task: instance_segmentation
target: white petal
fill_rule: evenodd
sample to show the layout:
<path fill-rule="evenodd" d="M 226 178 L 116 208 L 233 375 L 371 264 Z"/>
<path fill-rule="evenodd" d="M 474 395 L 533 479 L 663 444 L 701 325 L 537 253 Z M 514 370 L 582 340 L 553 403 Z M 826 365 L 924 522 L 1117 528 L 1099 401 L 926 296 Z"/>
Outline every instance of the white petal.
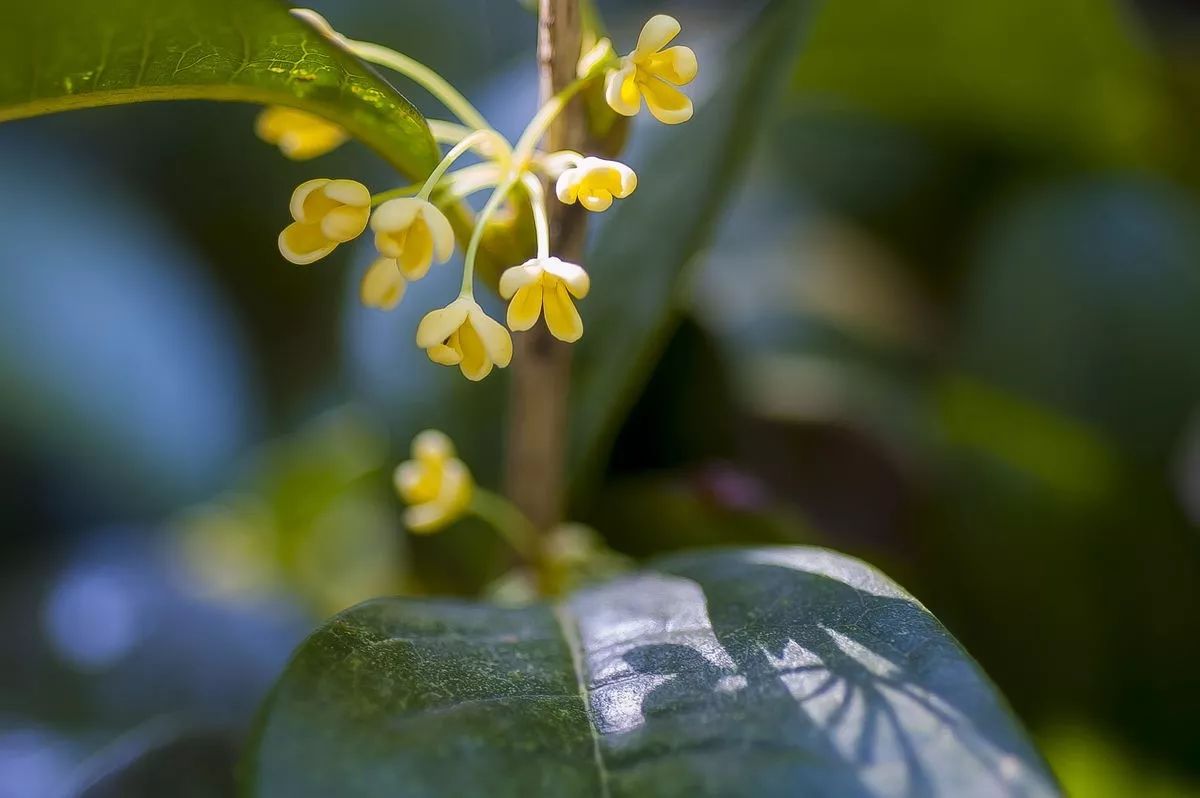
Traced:
<path fill-rule="evenodd" d="M 473 306 L 477 307 L 473 301 L 463 297 L 461 297 L 442 309 L 432 311 L 425 316 L 420 323 L 416 335 L 416 343 L 423 350 L 442 343 L 466 321 L 468 314 Z"/>
<path fill-rule="evenodd" d="M 415 198 L 398 198 L 386 201 L 376 208 L 371 217 L 370 226 L 373 231 L 394 233 L 406 230 L 411 224 L 421 210 L 424 202 Z"/>
<path fill-rule="evenodd" d="M 543 268 L 541 262 L 536 259 L 531 259 L 523 264 L 509 268 L 502 273 L 499 283 L 499 292 L 502 298 L 511 299 L 519 289 L 541 278 Z"/>
<path fill-rule="evenodd" d="M 411 451 L 414 458 L 421 461 L 432 460 L 438 461 L 455 456 L 455 450 L 453 443 L 448 436 L 438 430 L 428 429 L 417 434 L 412 441 Z"/>
<path fill-rule="evenodd" d="M 609 72 L 606 80 L 606 100 L 609 106 L 616 112 L 625 116 L 636 116 L 641 107 L 641 94 L 636 84 L 635 78 L 637 67 L 632 63 L 628 63 L 619 70 Z"/>
<path fill-rule="evenodd" d="M 549 258 L 544 263 L 544 267 L 547 272 L 562 280 L 571 294 L 578 298 L 585 298 L 590 289 L 590 278 L 587 272 L 579 265 L 563 261 L 557 258 Z"/>

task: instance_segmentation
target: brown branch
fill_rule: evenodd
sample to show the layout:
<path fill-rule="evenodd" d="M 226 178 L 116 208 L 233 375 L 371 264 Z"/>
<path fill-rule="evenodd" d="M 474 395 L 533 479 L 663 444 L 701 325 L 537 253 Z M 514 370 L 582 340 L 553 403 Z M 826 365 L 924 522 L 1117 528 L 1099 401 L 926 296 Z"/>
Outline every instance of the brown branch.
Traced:
<path fill-rule="evenodd" d="M 506 494 L 543 532 L 562 520 L 565 501 L 565 474 L 570 368 L 570 347 L 551 337 L 543 322 L 527 333 L 516 334 L 505 470 Z M 541 99 L 545 102 L 573 81 L 581 49 L 581 18 L 579 0 L 539 0 L 539 35 L 538 50 Z M 550 202 L 551 253 L 572 263 L 582 260 L 586 223 L 581 207 Z M 583 149 L 585 134 L 584 107 L 577 97 L 549 129 L 546 139 L 547 150 Z M 547 195 L 553 197 L 553 186 L 547 186 Z"/>

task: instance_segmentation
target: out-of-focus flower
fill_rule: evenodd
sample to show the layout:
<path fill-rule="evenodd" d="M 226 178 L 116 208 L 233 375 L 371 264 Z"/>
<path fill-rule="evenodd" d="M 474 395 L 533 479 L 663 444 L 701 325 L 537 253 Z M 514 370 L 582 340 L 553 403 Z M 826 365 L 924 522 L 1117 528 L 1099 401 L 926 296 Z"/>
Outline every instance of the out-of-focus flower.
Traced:
<path fill-rule="evenodd" d="M 412 444 L 412 460 L 400 464 L 394 472 L 394 484 L 402 500 L 409 505 L 405 513 L 405 522 L 412 532 L 424 534 L 439 531 L 462 516 L 470 505 L 474 482 L 466 465 L 456 457 L 453 444 L 445 434 L 435 430 L 426 430 L 415 437 Z"/>
<path fill-rule="evenodd" d="M 381 257 L 372 264 L 364 275 L 360 288 L 360 297 L 364 305 L 382 310 L 392 310 L 399 304 L 405 294 L 407 283 L 396 260 L 391 258 Z"/>
<path fill-rule="evenodd" d="M 281 254 L 290 262 L 301 265 L 313 263 L 329 254 L 340 244 L 354 239 L 366 229 L 370 211 L 371 196 L 369 190 L 357 181 L 345 179 L 332 180 L 321 178 L 301 183 L 293 193 L 290 204 L 290 211 L 294 221 L 279 236 L 278 243 Z"/>
<path fill-rule="evenodd" d="M 692 101 L 677 88 L 691 82 L 698 74 L 698 64 L 694 52 L 686 46 L 665 47 L 679 34 L 681 27 L 677 20 L 667 15 L 656 15 L 645 24 L 634 51 L 621 60 L 621 67 L 608 74 L 606 85 L 606 100 L 613 110 L 626 116 L 634 116 L 639 112 L 643 100 L 653 116 L 661 122 L 668 124 L 678 124 L 688 121 L 693 115 Z"/>
<path fill-rule="evenodd" d="M 383 256 L 395 259 L 404 277 L 409 280 L 418 280 L 427 273 L 434 259 L 442 264 L 452 256 L 454 248 L 454 234 L 449 221 L 435 205 L 420 198 L 397 198 L 385 202 L 377 208 L 371 218 L 371 227 L 375 234 L 375 245 Z"/>
<path fill-rule="evenodd" d="M 328 153 L 348 140 L 349 136 L 342 128 L 320 117 L 300 110 L 279 106 L 272 106 L 264 109 L 257 117 L 255 129 L 258 136 L 266 142 L 275 145 L 285 157 L 294 160 L 307 160 Z"/>
<path fill-rule="evenodd" d="M 442 365 L 458 365 L 464 376 L 473 381 L 481 380 L 491 372 L 494 366 L 506 367 L 512 358 L 512 340 L 505 327 L 489 317 L 470 296 L 462 296 L 447 306 L 429 313 L 420 322 L 416 336 L 417 345 L 426 350 L 431 360 Z"/>
<path fill-rule="evenodd" d="M 508 326 L 516 332 L 531 329 L 544 311 L 547 327 L 557 339 L 567 342 L 577 341 L 583 334 L 583 323 L 571 298 L 585 298 L 590 288 L 590 279 L 583 267 L 552 257 L 541 259 L 532 259 L 521 265 L 508 269 L 502 274 L 499 287 L 502 298 L 510 300 L 507 315 Z"/>
<path fill-rule="evenodd" d="M 556 183 L 556 193 L 560 201 L 569 205 L 577 201 L 586 209 L 593 212 L 603 212 L 612 205 L 614 198 L 622 199 L 628 196 L 637 188 L 637 177 L 631 168 L 619 162 L 593 157 L 585 157 L 562 172 Z"/>

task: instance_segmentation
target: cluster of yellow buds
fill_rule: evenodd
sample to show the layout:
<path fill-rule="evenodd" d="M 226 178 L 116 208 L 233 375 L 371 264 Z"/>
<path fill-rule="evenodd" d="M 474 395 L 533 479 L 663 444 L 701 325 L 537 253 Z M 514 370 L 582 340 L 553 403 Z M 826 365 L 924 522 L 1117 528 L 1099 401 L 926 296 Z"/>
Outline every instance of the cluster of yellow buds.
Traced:
<path fill-rule="evenodd" d="M 422 186 L 374 194 L 354 180 L 311 179 L 294 190 L 290 207 L 293 221 L 278 238 L 281 254 L 295 264 L 311 264 L 371 228 L 379 255 L 365 273 L 359 293 L 364 304 L 386 311 L 398 306 L 410 283 L 424 278 L 434 262 L 444 263 L 454 255 L 455 235 L 445 214 L 430 198 L 437 189 L 439 202 L 455 203 L 482 189 L 493 190 L 478 216 L 466 251 L 461 292 L 451 303 L 426 315 L 417 327 L 416 341 L 434 363 L 458 367 L 469 380 L 480 380 L 511 361 L 513 347 L 509 332 L 530 330 L 543 315 L 550 333 L 564 342 L 576 342 L 583 334 L 583 322 L 574 302 L 587 296 L 591 280 L 583 267 L 552 257 L 543 179 L 553 184 L 558 201 L 601 213 L 636 190 L 638 176 L 625 164 L 569 151 L 542 153 L 537 146 L 552 122 L 578 92 L 602 80 L 608 105 L 617 113 L 633 117 L 644 104 L 655 118 L 667 124 L 683 123 L 692 117 L 692 101 L 678 89 L 697 76 L 697 57 L 688 46 L 668 46 L 681 31 L 677 20 L 661 14 L 647 21 L 632 52 L 619 58 L 606 38 L 579 60 L 579 78 L 540 109 L 515 145 L 496 132 L 470 103 L 431 70 L 392 50 L 341 36 L 314 12 L 302 10 L 295 12 L 357 56 L 411 77 L 439 98 L 461 122 L 430 122 L 435 139 L 451 147 Z M 517 194 L 530 203 L 537 239 L 536 257 L 501 274 L 500 296 L 509 302 L 505 326 L 490 318 L 474 298 L 474 264 L 483 234 L 494 215 Z M 258 118 L 257 133 L 292 159 L 309 159 L 339 146 L 347 137 L 339 127 L 294 109 L 268 108 Z M 450 172 L 454 162 L 472 152 L 483 162 Z"/>

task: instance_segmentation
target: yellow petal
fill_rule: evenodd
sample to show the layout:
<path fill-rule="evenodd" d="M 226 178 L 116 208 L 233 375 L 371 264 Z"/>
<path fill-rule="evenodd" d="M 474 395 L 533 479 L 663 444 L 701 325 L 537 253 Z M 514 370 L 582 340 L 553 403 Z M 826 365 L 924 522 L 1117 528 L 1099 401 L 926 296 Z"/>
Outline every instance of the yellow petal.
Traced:
<path fill-rule="evenodd" d="M 479 334 L 472 325 L 466 324 L 459 331 L 459 340 L 462 352 L 462 360 L 459 365 L 462 372 L 469 380 L 476 381 L 482 380 L 492 371 L 493 363 L 489 357 Z"/>
<path fill-rule="evenodd" d="M 609 38 L 601 38 L 592 48 L 581 56 L 577 66 L 577 78 L 588 77 L 597 66 L 610 58 L 614 57 L 614 49 Z"/>
<path fill-rule="evenodd" d="M 429 312 L 420 322 L 416 335 L 416 344 L 424 350 L 443 343 L 463 325 L 471 308 L 476 303 L 464 297 L 460 297 L 449 305 L 443 308 Z"/>
<path fill-rule="evenodd" d="M 579 201 L 582 206 L 589 211 L 598 213 L 607 210 L 613 204 L 613 199 L 612 194 L 603 189 L 597 188 L 591 188 L 579 196 Z"/>
<path fill-rule="evenodd" d="M 332 241 L 342 243 L 352 240 L 362 233 L 366 228 L 369 216 L 369 209 L 344 205 L 331 210 L 321 219 L 320 227 L 323 234 Z"/>
<path fill-rule="evenodd" d="M 418 217 L 409 229 L 399 261 L 402 272 L 407 279 L 417 281 L 427 274 L 433 259 L 433 240 L 429 230 L 423 219 Z"/>
<path fill-rule="evenodd" d="M 660 51 L 681 32 L 681 25 L 675 18 L 664 14 L 654 16 L 646 22 L 640 34 L 634 54 L 635 58 L 644 59 Z"/>
<path fill-rule="evenodd" d="M 393 482 L 398 494 L 406 504 L 420 504 L 435 499 L 440 491 L 442 479 L 442 470 L 440 466 L 432 469 L 420 463 L 413 461 L 406 461 L 398 466 L 393 475 Z"/>
<path fill-rule="evenodd" d="M 263 140 L 276 145 L 285 156 L 294 160 L 306 160 L 327 153 L 344 143 L 348 137 L 344 130 L 318 116 L 294 109 L 276 106 L 263 109 L 256 121 L 256 133 Z"/>
<path fill-rule="evenodd" d="M 382 256 L 396 259 L 401 258 L 405 250 L 408 234 L 408 228 L 395 232 L 376 232 L 374 241 L 376 248 Z"/>
<path fill-rule="evenodd" d="M 465 511 L 470 502 L 473 489 L 473 480 L 469 470 L 463 462 L 457 459 L 450 459 L 445 465 L 438 500 L 451 516 L 457 518 Z"/>
<path fill-rule="evenodd" d="M 646 60 L 642 65 L 643 69 L 661 79 L 678 86 L 690 83 L 698 73 L 698 63 L 695 53 L 691 48 L 684 46 L 676 46 L 655 54 Z"/>
<path fill-rule="evenodd" d="M 462 360 L 462 352 L 458 342 L 458 333 L 456 332 L 450 338 L 446 344 L 439 344 L 427 349 L 427 354 L 431 361 L 440 365 L 451 366 L 460 364 Z"/>
<path fill-rule="evenodd" d="M 477 304 L 471 311 L 468 317 L 469 327 L 473 329 L 479 336 L 491 361 L 501 368 L 507 367 L 511 361 L 512 353 L 512 341 L 508 330 L 502 325 L 487 315 Z"/>
<path fill-rule="evenodd" d="M 432 239 L 433 253 L 439 263 L 443 263 L 450 259 L 454 252 L 455 238 L 453 229 L 448 219 L 433 203 L 426 203 L 420 211 L 420 215 L 428 229 Z"/>
<path fill-rule="evenodd" d="M 520 288 L 540 280 L 543 272 L 541 262 L 536 259 L 531 259 L 523 264 L 506 269 L 502 274 L 499 283 L 499 292 L 502 298 L 511 299 Z"/>
<path fill-rule="evenodd" d="M 693 116 L 693 108 L 691 100 L 684 94 L 674 87 L 661 80 L 653 77 L 647 80 L 640 81 L 638 85 L 641 89 L 648 108 L 653 116 L 664 124 L 679 124 L 687 121 Z"/>
<path fill-rule="evenodd" d="M 383 310 L 390 310 L 396 307 L 403 297 L 406 289 L 406 283 L 395 260 L 387 258 L 379 258 L 368 269 L 361 283 L 360 296 L 364 305 Z"/>
<path fill-rule="evenodd" d="M 583 332 L 582 321 L 562 281 L 555 281 L 554 287 L 545 290 L 543 299 L 545 316 L 547 325 L 552 335 L 560 340 L 570 343 L 579 340 Z"/>
<path fill-rule="evenodd" d="M 297 186 L 290 199 L 289 209 L 293 219 L 299 222 L 316 223 L 327 212 L 339 204 L 330 199 L 320 190 L 331 182 L 328 178 L 318 178 L 306 181 Z"/>
<path fill-rule="evenodd" d="M 322 233 L 319 224 L 306 224 L 295 221 L 282 231 L 278 239 L 279 250 L 285 259 L 297 265 L 304 265 L 312 263 L 326 256 L 336 248 L 337 243 L 329 240 Z"/>
<path fill-rule="evenodd" d="M 361 208 L 369 208 L 371 201 L 370 191 L 360 182 L 347 179 L 336 179 L 330 181 L 323 187 L 322 191 L 329 199 L 341 204 Z"/>
<path fill-rule="evenodd" d="M 514 294 L 507 310 L 507 323 L 509 328 L 514 331 L 523 331 L 531 329 L 536 323 L 541 314 L 543 289 L 540 283 L 533 283 L 522 287 Z"/>
<path fill-rule="evenodd" d="M 635 116 L 641 108 L 641 93 L 636 82 L 637 67 L 630 63 L 620 69 L 609 73 L 606 79 L 606 90 L 605 94 L 608 105 L 616 112 L 625 116 Z"/>

